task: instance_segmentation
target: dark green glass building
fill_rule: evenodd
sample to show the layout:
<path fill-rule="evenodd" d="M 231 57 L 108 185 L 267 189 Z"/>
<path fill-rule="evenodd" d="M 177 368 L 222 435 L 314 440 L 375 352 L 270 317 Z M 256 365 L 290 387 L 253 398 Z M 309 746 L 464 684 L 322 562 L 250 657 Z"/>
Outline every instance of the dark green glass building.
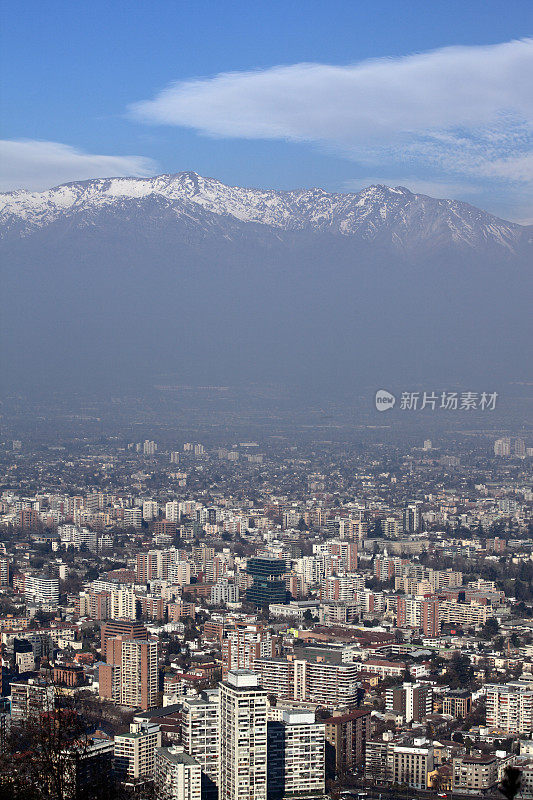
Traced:
<path fill-rule="evenodd" d="M 247 571 L 253 578 L 253 585 L 247 590 L 246 599 L 260 607 L 274 603 L 287 603 L 287 591 L 282 577 L 286 570 L 285 561 L 281 559 L 256 557 L 248 560 Z"/>

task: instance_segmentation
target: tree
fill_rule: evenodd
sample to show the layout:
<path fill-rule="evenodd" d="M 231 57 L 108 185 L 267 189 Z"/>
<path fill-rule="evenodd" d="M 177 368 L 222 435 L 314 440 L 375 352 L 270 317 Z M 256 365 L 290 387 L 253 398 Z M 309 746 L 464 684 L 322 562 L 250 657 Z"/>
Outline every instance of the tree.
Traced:
<path fill-rule="evenodd" d="M 482 637 L 487 640 L 491 640 L 498 635 L 500 629 L 497 620 L 493 617 L 489 617 L 486 621 L 483 626 L 481 632 Z"/>
<path fill-rule="evenodd" d="M 522 779 L 522 773 L 520 769 L 510 765 L 505 768 L 503 777 L 498 786 L 501 793 L 509 800 L 513 800 L 519 793 L 521 789 Z"/>
<path fill-rule="evenodd" d="M 102 770 L 102 762 L 98 762 L 99 771 L 91 774 L 87 784 L 79 778 L 92 762 L 85 761 L 90 742 L 88 737 L 85 723 L 70 699 L 58 692 L 56 685 L 48 684 L 41 709 L 35 709 L 25 720 L 14 722 L 7 736 L 0 757 L 0 796 L 9 800 L 98 800 L 111 800 L 117 796 L 110 774 L 111 760 L 109 759 L 108 770 Z"/>

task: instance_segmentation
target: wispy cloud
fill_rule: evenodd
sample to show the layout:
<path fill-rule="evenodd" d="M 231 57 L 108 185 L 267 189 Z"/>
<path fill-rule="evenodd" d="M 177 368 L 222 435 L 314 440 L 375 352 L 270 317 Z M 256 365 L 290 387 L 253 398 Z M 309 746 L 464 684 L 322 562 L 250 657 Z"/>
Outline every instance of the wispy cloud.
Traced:
<path fill-rule="evenodd" d="M 154 174 L 157 164 L 150 159 L 139 156 L 114 156 L 91 154 L 61 143 L 35 140 L 0 140 L 0 191 L 9 191 L 21 188 L 35 190 L 42 190 L 65 182 L 99 177 L 120 176 L 144 176 Z"/>
<path fill-rule="evenodd" d="M 222 73 L 214 77 L 176 82 L 149 100 L 132 105 L 129 112 L 137 119 L 152 123 L 190 127 L 208 136 L 275 139 L 313 143 L 337 150 L 365 167 L 393 168 L 424 178 L 423 170 L 430 170 L 442 179 L 452 175 L 452 184 L 459 178 L 533 182 L 532 143 L 533 119 L 533 38 L 486 46 L 456 46 L 403 57 L 365 61 L 347 66 L 305 63 L 246 72 Z"/>

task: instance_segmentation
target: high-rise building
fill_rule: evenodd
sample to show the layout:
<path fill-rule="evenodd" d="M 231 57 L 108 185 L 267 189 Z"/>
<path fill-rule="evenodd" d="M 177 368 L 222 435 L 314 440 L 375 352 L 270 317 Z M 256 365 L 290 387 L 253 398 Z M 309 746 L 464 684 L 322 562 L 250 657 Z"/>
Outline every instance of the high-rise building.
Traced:
<path fill-rule="evenodd" d="M 393 517 L 388 517 L 381 520 L 381 525 L 384 536 L 387 539 L 391 539 L 399 537 L 400 533 L 401 526 L 399 520 Z"/>
<path fill-rule="evenodd" d="M 284 559 L 256 557 L 248 560 L 247 569 L 248 574 L 252 576 L 253 580 L 252 586 L 247 591 L 246 599 L 260 607 L 274 603 L 284 603 L 287 599 L 287 593 L 284 581 L 282 577 L 286 571 L 286 565 Z"/>
<path fill-rule="evenodd" d="M 344 540 L 340 540 L 331 540 L 327 542 L 327 551 L 330 556 L 336 556 L 340 562 L 343 572 L 350 573 L 357 571 L 358 561 L 358 550 L 356 541 Z"/>
<path fill-rule="evenodd" d="M 472 693 L 468 690 L 452 690 L 447 693 L 443 700 L 443 714 L 451 716 L 455 718 L 465 718 L 470 712 L 472 705 Z"/>
<path fill-rule="evenodd" d="M 427 740 L 419 739 L 414 739 L 412 744 L 395 744 L 392 749 L 392 782 L 398 784 L 406 784 L 411 787 L 422 790 L 428 789 L 428 774 L 434 770 L 434 752 L 433 747 Z"/>
<path fill-rule="evenodd" d="M 325 790 L 325 748 L 324 723 L 316 723 L 314 712 L 292 709 L 283 712 L 280 721 L 269 721 L 267 726 L 268 736 L 267 784 L 268 797 L 272 800 L 302 794 L 313 794 L 322 795 Z"/>
<path fill-rule="evenodd" d="M 528 682 L 522 681 L 515 681 L 507 684 L 495 685 L 488 684 L 485 688 L 486 700 L 486 725 L 500 729 L 510 734 L 533 737 L 533 690 Z"/>
<path fill-rule="evenodd" d="M 161 579 L 166 581 L 169 577 L 169 570 L 172 564 L 176 562 L 177 551 L 173 548 L 161 550 L 161 549 L 145 551 L 137 554 L 136 565 L 136 577 L 139 582 L 146 583 L 151 580 Z"/>
<path fill-rule="evenodd" d="M 154 778 L 155 756 L 155 748 L 161 746 L 161 731 L 159 725 L 145 720 L 131 723 L 129 732 L 114 736 L 114 752 L 115 770 L 121 782 L 135 786 L 144 780 L 150 780 Z"/>
<path fill-rule="evenodd" d="M 418 683 L 411 683 L 407 682 L 402 685 L 389 687 L 386 692 L 386 710 L 401 715 L 406 723 L 413 722 L 423 722 L 427 716 L 432 713 L 433 705 L 433 696 L 431 687 L 422 685 Z"/>
<path fill-rule="evenodd" d="M 370 738 L 371 728 L 371 708 L 362 708 L 348 713 L 338 713 L 324 720 L 326 745 L 326 767 L 328 777 L 333 779 L 340 774 L 353 771 L 356 766 L 365 763 L 366 741 Z"/>
<path fill-rule="evenodd" d="M 143 520 L 150 521 L 158 517 L 159 513 L 159 505 L 156 501 L 148 500 L 143 502 L 142 511 Z"/>
<path fill-rule="evenodd" d="M 132 707 L 139 707 L 144 710 L 157 706 L 158 684 L 158 639 L 143 640 L 127 639 L 122 641 L 121 666 L 121 687 L 120 700 L 121 704 Z"/>
<path fill-rule="evenodd" d="M 102 658 L 106 658 L 107 650 L 107 641 L 112 638 L 120 636 L 124 638 L 128 637 L 139 640 L 144 639 L 148 639 L 148 631 L 141 622 L 134 621 L 127 619 L 116 619 L 109 620 L 102 625 L 101 630 L 101 654 Z"/>
<path fill-rule="evenodd" d="M 410 533 L 415 533 L 420 531 L 421 525 L 420 509 L 416 503 L 406 505 L 408 506 L 404 509 L 403 516 L 403 527 L 405 532 Z"/>
<path fill-rule="evenodd" d="M 497 456 L 501 456 L 505 457 L 510 456 L 511 452 L 511 442 L 509 437 L 504 437 L 499 439 L 495 440 L 494 445 L 494 454 Z"/>
<path fill-rule="evenodd" d="M 329 708 L 343 707 L 354 708 L 360 704 L 362 692 L 358 678 L 358 665 L 354 663 L 344 663 L 339 653 L 325 652 L 312 660 L 311 652 L 306 659 L 303 651 L 298 651 L 292 660 L 277 658 L 258 658 L 253 667 L 260 677 L 260 684 L 269 692 L 283 698 L 316 703 Z"/>
<path fill-rule="evenodd" d="M 142 527 L 142 508 L 124 508 L 123 511 L 123 518 L 124 526 L 130 526 L 134 527 L 138 529 Z"/>
<path fill-rule="evenodd" d="M 201 767 L 199 763 L 179 746 L 155 748 L 155 773 L 154 782 L 157 800 L 202 800 L 201 783 Z"/>
<path fill-rule="evenodd" d="M 421 627 L 425 636 L 433 638 L 439 635 L 441 626 L 440 619 L 440 604 L 438 599 L 427 598 L 422 600 L 421 605 Z"/>
<path fill-rule="evenodd" d="M 178 524 L 181 519 L 181 512 L 180 505 L 179 501 L 171 501 L 166 503 L 165 508 L 165 518 L 169 521 Z"/>
<path fill-rule="evenodd" d="M 514 443 L 514 455 L 520 458 L 525 458 L 526 452 L 526 448 L 524 440 L 520 438 L 515 438 Z"/>
<path fill-rule="evenodd" d="M 13 722 L 18 722 L 30 719 L 34 716 L 38 716 L 52 711 L 55 706 L 55 702 L 54 691 L 52 687 L 35 679 L 31 679 L 26 682 L 16 683 L 11 683 L 11 718 Z"/>
<path fill-rule="evenodd" d="M 137 599 L 132 589 L 120 588 L 122 589 L 112 590 L 109 594 L 109 617 L 114 620 L 125 619 L 136 620 L 137 614 Z"/>
<path fill-rule="evenodd" d="M 226 679 L 220 685 L 220 772 L 219 795 L 220 800 L 267 800 L 267 693 L 259 686 L 258 675 L 248 670 L 229 670 Z"/>
<path fill-rule="evenodd" d="M 153 441 L 145 440 L 143 444 L 143 455 L 148 456 L 154 456 L 157 450 L 157 444 Z"/>
<path fill-rule="evenodd" d="M 220 698 L 219 689 L 203 692 L 197 697 L 184 699 L 182 711 L 181 738 L 185 751 L 200 764 L 202 771 L 202 799 L 216 798 L 218 791 L 220 756 L 219 750 L 220 744 Z"/>
<path fill-rule="evenodd" d="M 10 567 L 10 563 L 8 558 L 0 556 L 0 586 L 4 587 L 9 585 Z"/>
<path fill-rule="evenodd" d="M 260 624 L 251 624 L 235 622 L 234 627 L 227 631 L 226 635 L 222 642 L 223 677 L 225 677 L 229 670 L 244 669 L 254 670 L 255 659 L 277 655 L 279 642 L 278 637 L 273 635 Z"/>
<path fill-rule="evenodd" d="M 29 575 L 25 575 L 24 580 L 24 590 L 25 600 L 35 603 L 37 605 L 50 607 L 55 609 L 59 601 L 59 580 L 56 578 L 48 578 Z"/>
<path fill-rule="evenodd" d="M 428 788 L 428 777 L 434 768 L 434 749 L 432 743 L 423 737 L 393 741 L 391 732 L 386 732 L 381 740 L 373 739 L 367 742 L 365 765 L 365 778 L 377 783 L 390 782 L 398 785 L 403 784 L 417 789 L 424 790 Z"/>
<path fill-rule="evenodd" d="M 398 595 L 396 603 L 397 618 L 396 623 L 399 628 L 405 627 L 423 630 L 424 636 L 434 637 L 439 635 L 441 626 L 440 607 L 440 601 L 434 597 L 419 597 L 408 595 Z"/>
<path fill-rule="evenodd" d="M 131 707 L 146 710 L 157 706 L 158 682 L 158 639 L 137 639 L 127 634 L 105 639 L 105 647 L 106 663 L 99 666 L 99 696 Z"/>

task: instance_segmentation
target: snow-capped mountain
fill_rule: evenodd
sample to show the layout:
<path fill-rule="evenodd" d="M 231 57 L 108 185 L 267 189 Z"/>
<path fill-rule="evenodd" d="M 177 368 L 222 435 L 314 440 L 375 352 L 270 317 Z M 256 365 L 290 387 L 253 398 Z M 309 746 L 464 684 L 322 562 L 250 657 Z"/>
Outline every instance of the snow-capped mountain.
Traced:
<path fill-rule="evenodd" d="M 161 376 L 172 375 L 191 383 L 271 382 L 350 389 L 362 385 L 388 386 L 398 380 L 406 390 L 413 379 L 446 389 L 462 377 L 471 389 L 498 391 L 498 380 L 523 374 L 524 353 L 515 343 L 530 341 L 531 230 L 496 218 L 464 203 L 430 198 L 399 187 L 372 186 L 354 194 L 331 194 L 319 189 L 284 192 L 237 188 L 189 172 L 146 179 L 111 178 L 67 184 L 44 192 L 13 192 L 0 197 L 2 311 L 0 317 L 1 378 L 4 385 L 50 386 L 55 390 L 72 385 L 99 386 L 161 383 Z M 494 382 L 487 386 L 473 377 L 486 376 L 488 364 L 494 365 Z"/>
<path fill-rule="evenodd" d="M 513 252 L 523 244 L 526 228 L 504 221 L 463 202 L 438 199 L 414 193 L 403 187 L 371 186 L 356 193 L 329 193 L 321 189 L 286 191 L 261 190 L 227 186 L 214 179 L 202 177 L 191 171 L 172 175 L 162 175 L 152 178 L 109 178 L 70 183 L 41 192 L 17 191 L 0 195 L 0 236 L 25 237 L 58 223 L 81 228 L 104 225 L 112 219 L 114 223 L 135 221 L 137 226 L 183 226 L 200 236 L 214 232 L 229 237 L 242 234 L 243 228 L 251 224 L 289 232 L 328 233 L 367 242 L 376 242 L 405 250 L 449 247 L 503 249 Z"/>

